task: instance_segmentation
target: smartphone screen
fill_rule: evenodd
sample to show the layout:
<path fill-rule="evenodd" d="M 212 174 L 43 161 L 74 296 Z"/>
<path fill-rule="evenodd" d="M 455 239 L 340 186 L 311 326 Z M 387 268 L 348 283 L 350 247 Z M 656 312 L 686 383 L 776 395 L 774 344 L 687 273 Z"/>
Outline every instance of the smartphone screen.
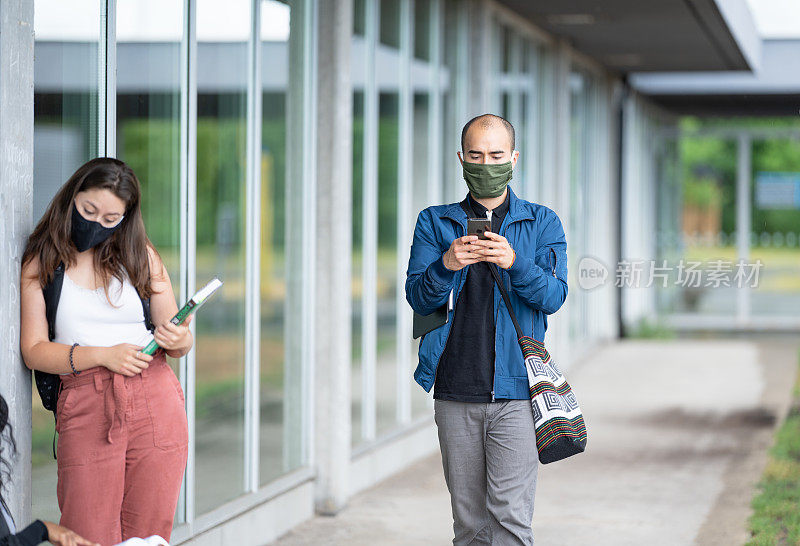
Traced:
<path fill-rule="evenodd" d="M 477 218 L 479 219 L 472 218 L 468 218 L 468 224 L 467 235 L 475 235 L 479 237 L 479 239 L 487 239 L 487 236 L 483 233 L 486 231 L 491 231 L 491 221 L 488 219 Z"/>

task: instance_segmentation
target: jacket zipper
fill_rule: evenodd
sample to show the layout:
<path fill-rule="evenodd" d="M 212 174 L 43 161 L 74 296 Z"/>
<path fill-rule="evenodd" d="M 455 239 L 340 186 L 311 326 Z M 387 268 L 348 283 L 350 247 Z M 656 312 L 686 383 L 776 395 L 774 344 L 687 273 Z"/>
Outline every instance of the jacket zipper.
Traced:
<path fill-rule="evenodd" d="M 493 385 L 491 393 L 491 401 L 495 403 L 496 373 L 496 366 L 493 362 Z M 460 292 L 463 287 L 463 280 L 459 282 L 459 287 L 458 294 L 454 293 L 454 301 L 452 313 L 454 318 L 458 299 Z M 529 218 L 519 218 L 509 222 L 503 229 L 501 225 L 501 230 L 504 234 L 510 225 L 517 222 L 531 219 Z M 442 355 L 442 353 L 437 360 L 436 370 L 434 376 L 434 384 L 437 376 Z M 463 231 L 466 231 L 464 225 L 456 219 L 448 216 L 444 216 L 453 221 L 460 226 L 461 226 Z M 496 342 L 497 319 L 499 314 L 499 305 L 498 309 L 495 313 L 495 344 Z M 452 322 L 445 341 L 444 347 L 446 347 L 452 332 Z M 463 275 L 463 267 L 461 272 Z M 502 271 L 501 273 L 501 280 L 502 278 Z M 554 277 L 555 275 L 555 268 L 554 271 Z"/>
<path fill-rule="evenodd" d="M 519 218 L 509 222 L 504 229 L 501 225 L 501 231 L 504 233 L 500 234 L 505 237 L 505 234 L 511 224 L 518 222 L 525 220 L 529 220 L 529 218 Z M 491 392 L 491 401 L 495 403 L 495 397 L 496 373 L 496 369 L 494 369 L 493 378 L 493 389 Z M 496 342 L 496 337 L 497 323 L 499 315 L 499 303 L 498 308 L 495 314 L 495 344 Z M 505 283 L 504 275 L 504 271 L 499 271 L 501 281 Z"/>

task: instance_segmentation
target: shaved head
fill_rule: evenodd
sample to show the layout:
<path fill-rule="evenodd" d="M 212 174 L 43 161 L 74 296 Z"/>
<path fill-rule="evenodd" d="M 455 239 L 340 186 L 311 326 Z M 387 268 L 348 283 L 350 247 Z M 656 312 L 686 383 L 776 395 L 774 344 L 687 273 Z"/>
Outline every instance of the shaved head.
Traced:
<path fill-rule="evenodd" d="M 468 121 L 464 126 L 462 130 L 461 139 L 462 152 L 465 151 L 466 138 L 469 131 L 474 125 L 478 128 L 485 129 L 496 127 L 502 127 L 507 131 L 510 143 L 510 148 L 509 152 L 513 152 L 515 148 L 515 131 L 513 126 L 509 121 L 502 117 L 492 114 L 484 114 L 475 117 Z"/>

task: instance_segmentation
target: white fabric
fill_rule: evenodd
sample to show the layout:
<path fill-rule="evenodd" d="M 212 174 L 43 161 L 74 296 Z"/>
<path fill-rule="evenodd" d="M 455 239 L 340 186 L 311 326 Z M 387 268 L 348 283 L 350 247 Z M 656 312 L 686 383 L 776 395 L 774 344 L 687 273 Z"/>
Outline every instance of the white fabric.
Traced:
<path fill-rule="evenodd" d="M 0 503 L 0 511 L 2 515 L 5 520 L 10 533 L 12 535 L 16 533 L 16 529 L 13 520 Z"/>
<path fill-rule="evenodd" d="M 125 541 L 116 545 L 117 546 L 169 546 L 166 540 L 156 534 L 145 539 L 139 538 L 132 538 Z"/>
<path fill-rule="evenodd" d="M 114 306 L 110 304 L 102 287 L 93 290 L 79 286 L 65 272 L 56 318 L 54 342 L 70 345 L 77 343 L 81 346 L 109 347 L 122 343 L 128 343 L 144 346 L 153 338 L 144 323 L 144 314 L 141 301 L 136 290 L 126 277 L 122 285 L 115 277 L 111 279 L 108 291 L 108 297 Z"/>

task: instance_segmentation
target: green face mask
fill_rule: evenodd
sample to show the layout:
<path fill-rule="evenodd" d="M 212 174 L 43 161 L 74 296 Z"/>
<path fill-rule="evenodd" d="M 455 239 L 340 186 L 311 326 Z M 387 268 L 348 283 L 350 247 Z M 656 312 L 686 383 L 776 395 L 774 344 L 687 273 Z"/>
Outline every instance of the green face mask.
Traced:
<path fill-rule="evenodd" d="M 465 161 L 463 164 L 463 176 L 472 195 L 477 198 L 492 198 L 501 196 L 513 175 L 513 169 L 511 161 L 500 164 L 487 164 L 469 163 Z"/>

